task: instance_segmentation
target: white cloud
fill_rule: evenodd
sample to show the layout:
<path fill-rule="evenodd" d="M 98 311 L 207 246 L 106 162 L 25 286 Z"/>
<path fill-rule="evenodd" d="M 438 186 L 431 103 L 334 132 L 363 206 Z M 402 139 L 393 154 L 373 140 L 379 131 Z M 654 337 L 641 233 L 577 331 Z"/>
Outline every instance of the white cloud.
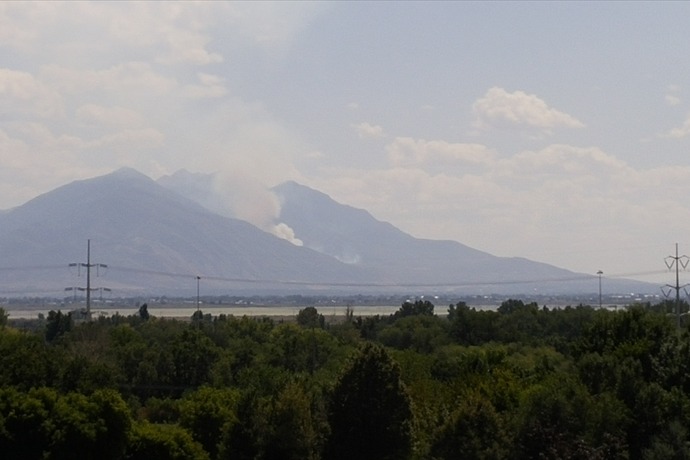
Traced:
<path fill-rule="evenodd" d="M 681 126 L 673 128 L 666 133 L 663 137 L 667 137 L 674 138 L 678 139 L 686 137 L 690 134 L 690 116 L 688 116 Z"/>
<path fill-rule="evenodd" d="M 536 151 L 523 151 L 509 158 L 498 161 L 494 166 L 494 172 L 503 176 L 513 176 L 523 183 L 540 182 L 546 176 L 561 180 L 571 178 L 581 178 L 588 179 L 596 178 L 600 180 L 628 170 L 628 166 L 623 162 L 597 148 L 586 148 L 555 144 Z"/>
<path fill-rule="evenodd" d="M 389 162 L 395 167 L 421 166 L 440 163 L 444 165 L 455 164 L 485 165 L 491 162 L 495 153 L 483 145 L 477 144 L 451 143 L 443 141 L 427 141 L 422 139 L 418 140 L 404 137 L 398 137 L 386 147 Z"/>
<path fill-rule="evenodd" d="M 44 118 L 61 115 L 62 110 L 62 100 L 59 94 L 29 73 L 8 69 L 0 69 L 0 113 L 16 118 L 20 114 Z"/>
<path fill-rule="evenodd" d="M 141 126 L 144 122 L 144 117 L 136 111 L 126 108 L 118 106 L 107 107 L 95 104 L 86 104 L 79 107 L 76 112 L 76 118 L 81 122 L 87 124 L 110 126 Z"/>
<path fill-rule="evenodd" d="M 528 127 L 548 130 L 559 127 L 574 128 L 580 128 L 585 127 L 583 123 L 570 115 L 549 107 L 546 102 L 534 95 L 519 91 L 509 93 L 504 88 L 494 87 L 489 89 L 485 95 L 474 103 L 472 107 L 475 115 L 475 126 L 486 130 L 489 126 L 498 127 Z"/>
<path fill-rule="evenodd" d="M 678 96 L 670 94 L 665 95 L 665 102 L 670 106 L 675 106 L 680 105 L 681 101 L 681 100 Z"/>
<path fill-rule="evenodd" d="M 105 69 L 99 69 L 83 70 L 70 67 L 51 65 L 44 67 L 41 74 L 41 79 L 45 81 L 51 81 L 51 86 L 55 87 L 58 91 L 73 94 L 82 94 L 86 92 L 95 92 L 92 97 L 115 97 L 119 95 L 136 98 L 140 96 L 152 97 L 165 95 L 178 88 L 179 84 L 175 78 L 158 72 L 148 63 L 131 61 L 120 63 Z"/>
<path fill-rule="evenodd" d="M 678 93 L 681 93 L 682 89 L 680 85 L 671 84 L 666 87 L 667 93 L 664 98 L 667 105 L 672 106 L 676 106 L 681 104 L 681 99 Z"/>
<path fill-rule="evenodd" d="M 145 128 L 143 129 L 127 129 L 110 134 L 103 137 L 94 142 L 89 143 L 89 147 L 96 147 L 100 148 L 108 146 L 129 147 L 136 147 L 137 151 L 160 146 L 164 144 L 165 136 L 164 134 L 152 128 Z"/>
<path fill-rule="evenodd" d="M 330 6 L 315 3 L 251 2 L 31 2 L 25 3 L 3 2 L 0 6 L 0 43 L 35 57 L 63 62 L 81 63 L 120 58 L 125 55 L 144 56 L 156 63 L 169 66 L 190 65 L 201 66 L 220 63 L 231 57 L 224 54 L 220 49 L 229 50 L 255 46 L 267 53 L 280 52 L 288 47 L 296 35 L 318 14 Z M 222 27 L 224 38 L 236 47 L 214 42 L 212 33 Z M 89 55 L 86 61 L 74 55 Z"/>
<path fill-rule="evenodd" d="M 220 98 L 226 95 L 228 91 L 225 86 L 223 78 L 217 76 L 204 73 L 199 73 L 198 76 L 200 84 L 196 85 L 189 85 L 183 89 L 184 96 L 192 99 L 213 98 Z"/>
<path fill-rule="evenodd" d="M 359 138 L 379 138 L 384 136 L 384 131 L 382 127 L 378 125 L 374 125 L 364 122 L 353 126 Z"/>

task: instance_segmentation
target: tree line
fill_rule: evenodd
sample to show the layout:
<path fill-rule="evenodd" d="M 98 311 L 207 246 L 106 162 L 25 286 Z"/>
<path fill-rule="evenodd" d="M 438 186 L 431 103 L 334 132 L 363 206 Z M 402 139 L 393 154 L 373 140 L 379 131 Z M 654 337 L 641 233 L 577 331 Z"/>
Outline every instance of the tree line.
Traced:
<path fill-rule="evenodd" d="M 404 303 L 393 315 L 360 317 L 351 308 L 339 322 L 327 321 L 313 306 L 300 310 L 294 321 L 196 314 L 187 321 L 152 317 L 143 305 L 138 314 L 75 322 L 70 313 L 54 311 L 31 327 L 14 327 L 0 310 L 0 453 L 7 459 L 397 459 L 690 459 L 690 336 L 685 325 L 679 332 L 668 304 L 635 304 L 614 312 L 583 305 L 552 309 L 510 298 L 495 311 L 479 311 L 461 302 L 449 305 L 444 315 L 436 315 L 434 304 L 425 300 Z"/>

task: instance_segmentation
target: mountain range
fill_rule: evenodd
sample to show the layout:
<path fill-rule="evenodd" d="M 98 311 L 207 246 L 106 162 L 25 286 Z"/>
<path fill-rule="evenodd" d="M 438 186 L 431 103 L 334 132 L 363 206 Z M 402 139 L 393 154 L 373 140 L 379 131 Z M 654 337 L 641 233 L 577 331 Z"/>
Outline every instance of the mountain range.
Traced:
<path fill-rule="evenodd" d="M 595 293 L 598 278 L 527 259 L 498 257 L 453 241 L 418 239 L 385 222 L 379 221 L 366 211 L 341 204 L 322 193 L 292 181 L 284 183 L 270 190 L 280 205 L 274 223 L 289 231 L 291 241 L 235 217 L 222 202 L 239 197 L 225 197 L 217 192 L 214 175 L 179 172 L 156 181 L 132 169 L 125 168 L 100 177 L 72 182 L 35 198 L 22 205 L 0 213 L 0 297 L 64 294 L 65 288 L 84 288 L 86 264 L 91 264 L 91 289 L 108 288 L 118 296 L 147 294 L 168 295 L 193 295 L 201 283 L 204 294 L 326 292 L 366 293 L 380 292 L 491 294 L 572 294 Z M 630 280 L 607 280 L 608 292 L 652 292 L 657 286 Z M 90 248 L 87 260 L 87 240 Z"/>

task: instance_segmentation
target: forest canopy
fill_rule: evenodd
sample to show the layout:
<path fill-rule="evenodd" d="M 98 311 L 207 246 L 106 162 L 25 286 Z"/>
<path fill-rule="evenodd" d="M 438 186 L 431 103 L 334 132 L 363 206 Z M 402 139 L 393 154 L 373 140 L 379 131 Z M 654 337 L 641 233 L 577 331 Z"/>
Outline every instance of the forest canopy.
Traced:
<path fill-rule="evenodd" d="M 70 313 L 55 311 L 29 327 L 16 327 L 2 310 L 0 328 L 0 450 L 4 458 L 195 459 L 562 459 L 651 459 L 690 458 L 690 336 L 685 325 L 678 331 L 675 315 L 666 313 L 668 305 L 635 304 L 614 312 L 583 305 L 553 309 L 511 298 L 494 311 L 476 310 L 459 301 L 438 314 L 438 308 L 428 301 L 405 302 L 394 315 L 324 318 L 315 307 L 305 307 L 293 320 L 196 314 L 189 321 L 152 317 L 144 307 L 135 316 L 115 316 L 88 321 L 75 320 Z"/>

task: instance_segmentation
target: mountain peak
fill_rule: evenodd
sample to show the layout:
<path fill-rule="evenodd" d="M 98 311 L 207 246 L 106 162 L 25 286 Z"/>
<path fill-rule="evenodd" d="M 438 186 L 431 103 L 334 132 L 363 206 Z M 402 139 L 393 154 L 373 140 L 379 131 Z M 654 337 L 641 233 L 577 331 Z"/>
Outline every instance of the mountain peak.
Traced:
<path fill-rule="evenodd" d="M 131 167 L 122 167 L 118 169 L 109 174 L 110 175 L 116 176 L 133 177 L 142 177 L 140 176 L 149 177 L 135 169 Z"/>
<path fill-rule="evenodd" d="M 108 174 L 104 175 L 85 180 L 88 181 L 94 181 L 96 182 L 112 180 L 125 181 L 132 181 L 153 182 L 153 179 L 137 170 L 133 168 L 129 167 L 122 167 Z"/>

